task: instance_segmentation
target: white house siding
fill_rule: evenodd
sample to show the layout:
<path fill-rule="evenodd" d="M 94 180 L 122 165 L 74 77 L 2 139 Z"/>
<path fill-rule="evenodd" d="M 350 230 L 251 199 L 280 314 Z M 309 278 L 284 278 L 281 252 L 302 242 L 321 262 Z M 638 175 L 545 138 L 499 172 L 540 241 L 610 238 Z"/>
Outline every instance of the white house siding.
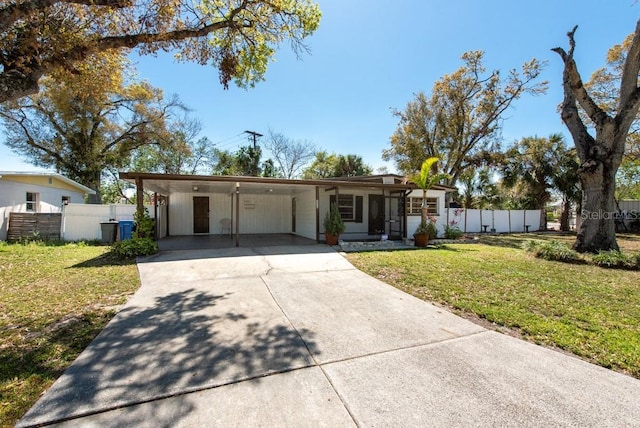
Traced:
<path fill-rule="evenodd" d="M 373 237 L 369 235 L 369 195 L 383 195 L 382 190 L 368 189 L 340 188 L 338 193 L 358 196 L 362 196 L 363 200 L 362 215 L 362 222 L 345 221 L 345 232 L 341 236 L 346 240 L 370 239 Z M 326 191 L 321 188 L 319 197 L 320 201 L 320 234 L 324 234 L 323 220 L 330 207 L 330 196 L 335 194 L 335 190 Z M 388 219 L 398 216 L 391 215 L 392 207 L 389 206 L 389 201 L 387 198 L 385 208 L 385 218 Z M 418 225 L 420 220 L 418 215 L 414 226 L 412 226 L 412 216 L 408 217 L 410 236 Z M 444 192 L 442 192 L 442 206 L 444 209 Z M 389 223 L 386 223 L 387 233 L 389 233 Z M 384 195 L 389 196 L 388 190 Z M 429 193 L 430 198 L 433 193 Z M 422 197 L 421 191 L 419 196 Z"/>
<path fill-rule="evenodd" d="M 315 188 L 308 188 L 298 192 L 291 197 L 296 197 L 296 229 L 295 234 L 311 239 L 316 240 L 316 197 Z"/>
<path fill-rule="evenodd" d="M 274 233 L 291 233 L 291 195 L 263 194 L 240 194 L 240 198 L 239 211 L 240 215 L 239 224 L 239 231 L 241 234 Z"/>
<path fill-rule="evenodd" d="M 260 233 L 291 233 L 291 196 L 274 194 L 241 194 L 239 196 L 239 232 L 243 234 Z M 169 235 L 193 235 L 193 196 L 204 196 L 209 197 L 210 217 L 209 234 L 219 234 L 223 232 L 220 223 L 222 219 L 228 218 L 235 222 L 236 218 L 235 211 L 236 207 L 235 196 L 232 200 L 231 195 L 218 193 L 206 194 L 200 193 L 178 193 L 170 195 L 169 210 Z"/>
<path fill-rule="evenodd" d="M 214 193 L 210 194 L 198 192 L 199 193 L 174 193 L 170 195 L 169 202 L 169 234 L 173 236 L 180 235 L 193 235 L 193 196 L 209 197 L 209 234 L 221 234 L 220 220 L 224 218 L 232 218 L 231 207 L 231 196 L 227 194 Z"/>
<path fill-rule="evenodd" d="M 444 234 L 444 227 L 447 221 L 447 214 L 445 210 L 445 191 L 430 189 L 427 193 L 427 198 L 438 198 L 438 215 L 433 217 L 437 219 L 436 225 L 438 232 L 438 237 Z M 421 219 L 421 215 L 407 215 L 407 235 L 410 239 L 413 235 L 413 234 L 420 224 Z M 423 191 L 419 189 L 411 192 L 407 197 L 414 197 L 423 198 Z"/>
<path fill-rule="evenodd" d="M 346 194 L 363 197 L 363 205 L 362 222 L 345 221 L 345 232 L 340 236 L 346 240 L 355 239 L 368 239 L 368 203 L 367 192 L 359 189 L 347 188 L 342 188 L 338 190 L 340 194 Z M 323 221 L 330 208 L 330 197 L 335 194 L 335 190 L 330 190 L 320 189 L 319 200 L 320 229 L 321 239 L 324 239 L 324 230 Z"/>
<path fill-rule="evenodd" d="M 156 222 L 157 228 L 158 238 L 165 238 L 167 235 L 167 224 L 166 220 L 167 206 L 165 205 L 160 205 L 157 207 L 158 217 Z M 153 207 L 150 207 L 150 212 L 153 216 Z"/>
<path fill-rule="evenodd" d="M 0 240 L 6 240 L 9 217 L 9 212 L 26 212 L 26 192 L 36 193 L 39 195 L 39 199 L 37 211 L 43 213 L 59 213 L 62 209 L 62 197 L 67 195 L 72 203 L 84 203 L 84 194 L 67 189 L 61 189 L 16 181 L 12 181 L 5 179 L 0 179 Z"/>

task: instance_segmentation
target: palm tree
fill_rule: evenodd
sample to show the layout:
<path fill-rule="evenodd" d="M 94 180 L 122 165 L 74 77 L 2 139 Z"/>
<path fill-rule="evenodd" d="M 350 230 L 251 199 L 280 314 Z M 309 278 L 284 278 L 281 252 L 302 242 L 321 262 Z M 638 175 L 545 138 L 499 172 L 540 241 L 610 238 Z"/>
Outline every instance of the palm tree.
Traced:
<path fill-rule="evenodd" d="M 410 180 L 423 191 L 423 197 L 421 213 L 421 222 L 420 229 L 426 227 L 428 218 L 427 195 L 427 191 L 443 180 L 449 179 L 451 175 L 444 173 L 433 173 L 434 166 L 440 159 L 436 157 L 430 157 L 423 162 L 421 168 L 420 173 L 411 177 Z"/>

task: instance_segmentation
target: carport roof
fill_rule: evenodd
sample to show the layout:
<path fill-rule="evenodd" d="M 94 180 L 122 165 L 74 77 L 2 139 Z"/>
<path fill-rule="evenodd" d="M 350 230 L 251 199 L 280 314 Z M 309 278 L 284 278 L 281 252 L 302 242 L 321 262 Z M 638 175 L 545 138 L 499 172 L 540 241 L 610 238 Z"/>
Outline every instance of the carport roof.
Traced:
<path fill-rule="evenodd" d="M 316 186 L 325 187 L 382 189 L 395 190 L 412 190 L 418 188 L 412 183 L 403 183 L 396 179 L 401 176 L 389 175 L 394 178 L 392 185 L 383 183 L 383 176 L 376 176 L 314 180 L 287 179 L 264 177 L 192 175 L 127 172 L 120 172 L 120 178 L 135 184 L 141 180 L 143 188 L 160 194 L 167 195 L 174 193 L 192 193 L 197 186 L 198 192 L 207 193 L 229 193 L 234 191 L 238 182 L 243 193 L 289 193 L 306 186 Z M 433 189 L 448 191 L 455 190 L 451 187 L 438 185 Z"/>

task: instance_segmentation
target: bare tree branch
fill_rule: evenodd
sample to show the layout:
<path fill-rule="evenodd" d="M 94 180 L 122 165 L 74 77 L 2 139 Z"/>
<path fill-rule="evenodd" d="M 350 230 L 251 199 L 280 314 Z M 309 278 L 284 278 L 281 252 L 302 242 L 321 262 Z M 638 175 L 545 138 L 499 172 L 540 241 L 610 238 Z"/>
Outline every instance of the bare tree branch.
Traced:
<path fill-rule="evenodd" d="M 565 102 L 567 90 L 571 91 L 573 100 L 578 102 L 592 121 L 599 126 L 603 126 L 605 122 L 613 120 L 598 106 L 589 95 L 586 90 L 573 58 L 573 54 L 575 47 L 575 43 L 574 34 L 578 27 L 576 25 L 567 35 L 569 39 L 570 47 L 569 54 L 559 47 L 551 49 L 560 55 L 565 65 L 563 76 L 563 85 L 565 92 Z M 581 119 L 577 116 L 577 118 L 583 126 Z M 567 115 L 568 119 L 573 115 Z"/>

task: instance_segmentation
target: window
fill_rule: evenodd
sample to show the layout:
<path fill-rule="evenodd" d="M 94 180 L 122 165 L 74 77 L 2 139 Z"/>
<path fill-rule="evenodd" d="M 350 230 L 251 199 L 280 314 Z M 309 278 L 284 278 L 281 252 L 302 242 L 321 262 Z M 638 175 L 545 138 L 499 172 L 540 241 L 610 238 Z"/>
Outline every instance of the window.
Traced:
<path fill-rule="evenodd" d="M 421 215 L 421 213 L 423 198 L 419 197 L 408 197 L 407 200 L 407 210 L 406 208 L 407 215 Z M 427 197 L 427 204 L 428 214 L 435 215 L 439 215 L 438 209 L 439 205 L 439 198 L 433 197 Z"/>
<path fill-rule="evenodd" d="M 338 195 L 338 208 L 340 213 L 343 220 L 353 220 L 354 218 L 355 207 L 353 195 L 349 195 L 345 194 L 346 195 Z"/>
<path fill-rule="evenodd" d="M 38 204 L 38 195 L 37 193 L 27 192 L 26 195 L 26 211 L 29 212 L 37 212 Z"/>
<path fill-rule="evenodd" d="M 62 195 L 61 200 L 62 205 L 68 205 L 70 202 L 71 197 L 69 196 L 63 196 Z"/>
<path fill-rule="evenodd" d="M 353 222 L 362 223 L 362 217 L 363 197 L 350 194 L 338 194 L 337 206 L 343 220 L 347 222 Z M 330 204 L 336 204 L 336 195 L 330 195 Z"/>

